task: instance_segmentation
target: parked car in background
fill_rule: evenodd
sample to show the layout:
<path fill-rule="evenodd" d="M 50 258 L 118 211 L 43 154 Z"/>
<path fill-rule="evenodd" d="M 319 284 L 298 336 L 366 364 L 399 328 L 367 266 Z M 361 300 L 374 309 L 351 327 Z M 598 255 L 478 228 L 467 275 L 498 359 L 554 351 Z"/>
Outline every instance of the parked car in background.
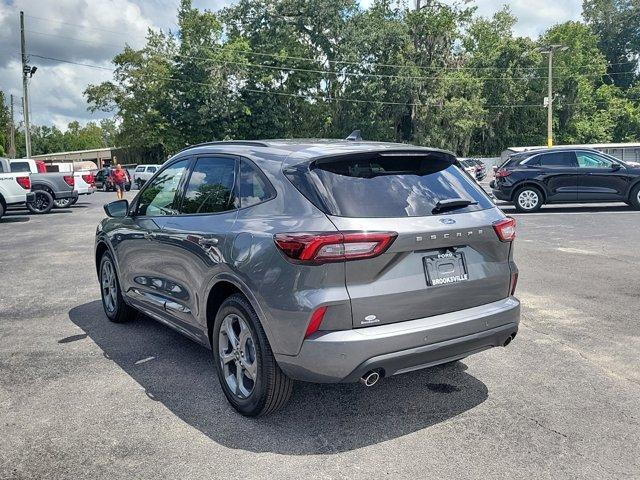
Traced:
<path fill-rule="evenodd" d="M 485 179 L 487 174 L 486 167 L 486 165 L 479 159 L 469 159 L 476 164 L 476 180 L 481 181 Z"/>
<path fill-rule="evenodd" d="M 464 170 L 474 179 L 476 179 L 476 164 L 472 160 L 462 158 L 464 159 L 458 159 L 458 161 Z"/>
<path fill-rule="evenodd" d="M 95 187 L 100 190 L 105 191 L 115 191 L 115 183 L 112 176 L 112 169 L 108 167 L 100 170 L 96 173 L 95 178 Z M 126 176 L 125 190 L 130 192 L 132 183 L 131 182 L 131 176 L 128 170 L 125 167 L 124 171 Z"/>
<path fill-rule="evenodd" d="M 33 173 L 38 170 L 37 162 L 31 159 L 10 159 L 9 163 L 12 172 L 22 172 L 29 173 L 31 185 L 31 189 L 34 194 L 33 200 L 26 203 L 27 208 L 33 213 L 40 214 L 48 213 L 54 206 L 55 200 L 71 198 L 77 198 L 78 194 L 75 190 L 75 180 L 73 174 L 69 173 Z"/>
<path fill-rule="evenodd" d="M 516 209 L 521 212 L 533 212 L 539 210 L 543 204 L 565 203 L 624 202 L 640 210 L 640 164 L 624 163 L 615 158 L 595 150 L 558 147 L 549 149 L 534 150 L 512 155 L 495 171 L 495 178 L 490 185 L 495 198 L 513 203 Z"/>
<path fill-rule="evenodd" d="M 140 165 L 135 168 L 133 175 L 133 182 L 139 189 L 143 186 L 146 181 L 150 179 L 153 174 L 162 166 L 156 164 L 154 165 Z"/>
<path fill-rule="evenodd" d="M 120 323 L 134 318 L 137 309 L 212 349 L 221 388 L 234 409 L 247 416 L 265 415 L 281 407 L 291 395 L 292 379 L 316 382 L 359 382 L 371 387 L 381 378 L 455 361 L 492 347 L 509 345 L 519 328 L 520 304 L 514 296 L 518 272 L 512 256 L 515 225 L 457 165 L 454 154 L 435 149 L 377 142 L 323 140 L 265 141 L 203 143 L 178 153 L 144 186 L 132 203 L 122 199 L 104 206 L 109 217 L 99 223 L 96 234 L 95 259 L 104 310 L 109 320 Z"/>
<path fill-rule="evenodd" d="M 12 172 L 9 159 L 4 158 L 0 158 L 0 217 L 1 219 L 9 206 L 18 206 L 34 200 L 34 194 L 30 192 L 31 185 L 30 172 Z"/>

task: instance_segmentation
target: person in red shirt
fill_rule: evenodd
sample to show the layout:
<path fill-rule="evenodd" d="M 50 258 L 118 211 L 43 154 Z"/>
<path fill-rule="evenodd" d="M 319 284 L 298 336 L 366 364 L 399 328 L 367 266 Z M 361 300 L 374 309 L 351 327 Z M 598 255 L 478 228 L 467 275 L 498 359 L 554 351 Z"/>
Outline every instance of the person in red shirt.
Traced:
<path fill-rule="evenodd" d="M 126 180 L 127 180 L 125 171 L 120 164 L 116 164 L 116 168 L 112 173 L 112 177 L 115 185 L 117 198 L 122 199 L 124 198 L 125 186 Z"/>

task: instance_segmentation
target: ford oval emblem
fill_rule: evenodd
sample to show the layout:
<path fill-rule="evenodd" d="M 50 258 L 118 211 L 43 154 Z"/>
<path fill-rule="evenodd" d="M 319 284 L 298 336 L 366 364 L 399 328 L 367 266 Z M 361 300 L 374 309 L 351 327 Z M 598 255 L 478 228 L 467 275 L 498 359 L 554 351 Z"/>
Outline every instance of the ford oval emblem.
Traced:
<path fill-rule="evenodd" d="M 451 225 L 456 223 L 457 222 L 453 219 L 449 218 L 443 218 L 439 219 L 439 223 L 440 222 L 447 225 Z"/>

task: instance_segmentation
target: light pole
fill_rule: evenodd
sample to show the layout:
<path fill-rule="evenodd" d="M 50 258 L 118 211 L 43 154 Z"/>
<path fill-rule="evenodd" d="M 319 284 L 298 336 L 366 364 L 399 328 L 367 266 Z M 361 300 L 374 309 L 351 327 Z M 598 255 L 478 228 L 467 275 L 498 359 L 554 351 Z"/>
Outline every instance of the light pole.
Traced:
<path fill-rule="evenodd" d="M 569 48 L 560 44 L 549 44 L 539 48 L 540 53 L 548 55 L 548 90 L 547 105 L 548 109 L 547 122 L 547 147 L 553 147 L 553 88 L 552 84 L 553 74 L 553 56 L 555 51 L 565 51 Z"/>
<path fill-rule="evenodd" d="M 22 67 L 23 91 L 23 106 L 25 129 L 25 138 L 26 158 L 31 158 L 30 120 L 29 113 L 28 80 L 35 74 L 37 67 L 28 65 L 28 56 L 26 51 L 26 47 L 24 27 L 24 14 L 21 10 L 20 15 L 21 47 Z"/>

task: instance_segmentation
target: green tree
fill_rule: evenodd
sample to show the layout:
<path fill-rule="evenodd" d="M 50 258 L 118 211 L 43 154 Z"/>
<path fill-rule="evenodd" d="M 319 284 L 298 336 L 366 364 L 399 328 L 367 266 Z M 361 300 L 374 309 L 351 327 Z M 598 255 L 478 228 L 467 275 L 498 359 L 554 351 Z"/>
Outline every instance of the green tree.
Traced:
<path fill-rule="evenodd" d="M 640 64 L 640 2 L 636 0 L 583 0 L 583 15 L 587 23 L 599 38 L 599 45 L 603 53 L 609 62 L 608 71 L 610 75 L 606 80 L 622 88 L 629 88 L 638 77 Z"/>

